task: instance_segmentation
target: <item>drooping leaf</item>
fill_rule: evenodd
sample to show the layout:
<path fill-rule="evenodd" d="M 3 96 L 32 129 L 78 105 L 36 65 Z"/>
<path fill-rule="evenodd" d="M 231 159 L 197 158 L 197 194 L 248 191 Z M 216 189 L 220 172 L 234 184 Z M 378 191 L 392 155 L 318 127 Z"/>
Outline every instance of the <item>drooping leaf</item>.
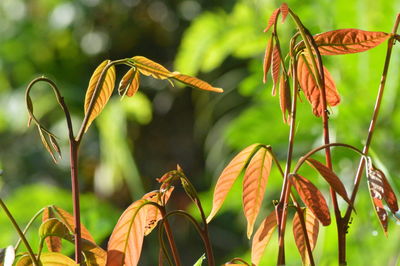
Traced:
<path fill-rule="evenodd" d="M 107 254 L 107 266 L 133 265 L 132 266 L 137 265 L 140 257 L 144 236 L 147 211 L 147 206 L 143 206 L 148 201 L 145 199 L 140 199 L 129 206 L 120 217 L 112 233 L 108 243 Z"/>
<path fill-rule="evenodd" d="M 325 199 L 320 191 L 307 179 L 297 174 L 291 177 L 291 180 L 300 197 L 305 204 L 313 213 L 324 226 L 330 225 L 331 220 L 328 206 Z"/>
<path fill-rule="evenodd" d="M 272 68 L 271 73 L 273 81 L 273 90 L 272 95 L 275 95 L 276 88 L 278 85 L 279 77 L 280 75 L 281 59 L 279 51 L 279 48 L 275 45 L 273 49 L 272 56 Z"/>
<path fill-rule="evenodd" d="M 280 9 L 282 16 L 282 23 L 284 22 L 286 18 L 289 13 L 289 8 L 287 4 L 286 3 L 282 3 L 281 7 L 280 5 Z"/>
<path fill-rule="evenodd" d="M 269 242 L 273 232 L 277 226 L 276 216 L 276 212 L 272 211 L 261 223 L 260 227 L 257 230 L 254 236 L 252 241 L 251 256 L 251 260 L 254 265 L 258 265 L 260 261 L 265 249 L 267 246 Z"/>
<path fill-rule="evenodd" d="M 335 173 L 330 169 L 326 166 L 320 162 L 314 159 L 310 158 L 309 158 L 305 161 L 308 163 L 317 170 L 320 174 L 329 184 L 334 190 L 337 193 L 349 204 L 352 205 L 350 200 L 348 197 L 345 187 L 341 181 Z"/>
<path fill-rule="evenodd" d="M 203 90 L 216 92 L 221 93 L 223 92 L 223 89 L 214 87 L 212 86 L 208 83 L 204 81 L 194 77 L 178 73 L 179 72 L 173 72 L 173 76 L 171 76 L 171 79 L 174 79 L 185 84 L 185 85 L 190 86 L 197 89 Z"/>
<path fill-rule="evenodd" d="M 383 32 L 379 32 L 367 31 L 356 29 L 340 29 L 338 30 L 330 31 L 313 36 L 321 55 L 335 55 L 355 53 L 363 52 L 373 48 L 377 46 L 389 38 L 390 34 Z"/>
<path fill-rule="evenodd" d="M 73 241 L 73 237 L 70 231 L 65 224 L 60 221 L 59 219 L 55 218 L 50 218 L 43 222 L 39 228 L 39 235 L 41 239 L 44 239 L 48 237 L 56 237 Z"/>
<path fill-rule="evenodd" d="M 135 65 L 138 69 L 140 73 L 146 76 L 151 76 L 157 79 L 161 79 L 162 80 L 170 78 L 173 74 L 167 69 L 161 65 L 145 57 L 141 56 L 133 56 L 132 59 Z"/>
<path fill-rule="evenodd" d="M 60 252 L 62 248 L 62 242 L 60 238 L 59 237 L 51 236 L 50 236 L 45 239 L 45 240 L 47 247 L 50 252 Z M 44 222 L 49 219 L 51 218 L 55 218 L 55 216 L 54 212 L 51 207 L 46 207 L 43 212 L 42 218 L 42 222 Z"/>
<path fill-rule="evenodd" d="M 288 124 L 290 122 L 291 102 L 291 98 L 290 89 L 287 78 L 283 73 L 280 78 L 279 92 L 280 106 L 283 118 L 284 123 Z"/>
<path fill-rule="evenodd" d="M 247 220 L 247 236 L 250 240 L 253 230 L 254 224 L 259 213 L 264 196 L 265 191 L 272 164 L 272 157 L 269 152 L 265 149 L 261 147 L 252 158 L 245 172 L 243 182 L 243 207 L 245 216 Z"/>
<path fill-rule="evenodd" d="M 46 137 L 45 134 L 49 136 L 51 136 L 48 133 L 41 129 L 41 128 L 39 125 L 37 126 L 42 143 L 46 150 L 48 151 L 52 158 L 55 163 L 57 163 L 57 160 L 52 149 L 51 149 L 49 141 Z"/>
<path fill-rule="evenodd" d="M 297 68 L 297 74 L 300 86 L 304 93 L 307 99 L 312 106 L 313 114 L 319 117 L 322 116 L 324 111 L 322 98 L 320 89 L 318 88 L 316 74 L 313 70 L 310 57 L 306 54 L 301 54 L 303 55 L 299 56 Z M 340 102 L 340 97 L 337 90 L 333 79 L 327 69 L 324 66 L 325 87 L 326 97 L 326 101 L 328 106 L 337 106 Z"/>
<path fill-rule="evenodd" d="M 279 8 L 275 9 L 269 19 L 267 27 L 264 30 L 264 32 L 268 32 L 268 31 L 271 27 L 272 26 L 276 23 L 277 19 L 278 16 L 281 11 L 281 10 L 282 9 Z"/>
<path fill-rule="evenodd" d="M 58 207 L 53 205 L 52 208 L 56 214 L 57 214 L 60 219 L 68 228 L 71 232 L 75 232 L 75 227 L 74 218 L 71 214 L 64 210 Z M 95 243 L 94 239 L 84 225 L 81 222 L 81 235 L 83 239 L 86 239 L 90 241 L 91 242 Z"/>
<path fill-rule="evenodd" d="M 307 253 L 306 241 L 298 212 L 296 212 L 293 221 L 293 233 L 296 245 L 302 258 L 303 265 L 309 265 L 310 263 L 308 252 Z M 311 211 L 305 210 L 303 212 L 304 221 L 311 250 L 314 250 L 317 241 L 319 230 L 319 223 L 317 219 Z"/>
<path fill-rule="evenodd" d="M 247 164 L 258 149 L 262 145 L 258 144 L 254 144 L 249 146 L 243 150 L 233 158 L 231 162 L 227 165 L 219 177 L 217 183 L 215 187 L 213 198 L 213 206 L 210 214 L 207 219 L 208 224 L 216 214 L 222 205 L 224 201 L 234 182 L 244 169 Z"/>
<path fill-rule="evenodd" d="M 136 68 L 131 68 L 122 78 L 119 84 L 118 91 L 119 95 L 122 96 L 126 95 L 129 97 L 133 97 L 138 90 L 140 82 L 140 75 Z"/>
<path fill-rule="evenodd" d="M 58 154 L 61 159 L 61 151 L 57 141 L 56 142 L 56 138 L 52 135 L 49 135 L 49 139 L 51 144 L 53 148 Z"/>
<path fill-rule="evenodd" d="M 399 209 L 398 205 L 397 198 L 390 184 L 385 176 L 382 171 L 382 176 L 381 174 L 383 184 L 384 192 L 384 198 L 389 208 L 394 215 Z"/>
<path fill-rule="evenodd" d="M 383 183 L 382 178 L 383 173 L 379 170 L 374 167 L 372 163 L 370 158 L 367 158 L 367 165 L 366 169 L 367 181 L 373 205 L 378 218 L 383 229 L 385 234 L 387 234 L 388 220 L 388 216 L 386 211 L 384 208 L 382 200 L 384 197 L 385 192 Z"/>
<path fill-rule="evenodd" d="M 268 41 L 267 44 L 264 56 L 263 65 L 263 83 L 266 83 L 267 79 L 267 75 L 271 66 L 272 53 L 273 49 L 273 37 L 271 36 Z"/>
<path fill-rule="evenodd" d="M 110 62 L 110 60 L 105 60 L 96 68 L 90 79 L 88 87 L 86 92 L 85 99 L 85 103 L 84 107 L 85 115 L 88 113 L 90 104 L 93 100 L 94 105 L 87 124 L 85 131 L 89 128 L 94 119 L 99 115 L 107 103 L 111 95 L 115 85 L 115 67 L 113 66 L 109 67 L 105 75 L 104 81 L 96 96 L 94 95 L 97 84 L 101 82 L 100 78 L 103 71 Z"/>
<path fill-rule="evenodd" d="M 40 259 L 41 266 L 42 265 L 63 266 L 76 266 L 79 264 L 76 264 L 73 260 L 66 256 L 60 253 L 52 252 L 48 252 L 50 253 L 45 253 L 41 254 Z M 16 265 L 17 266 L 32 266 L 34 265 L 31 259 L 28 255 L 23 255 L 18 261 Z"/>

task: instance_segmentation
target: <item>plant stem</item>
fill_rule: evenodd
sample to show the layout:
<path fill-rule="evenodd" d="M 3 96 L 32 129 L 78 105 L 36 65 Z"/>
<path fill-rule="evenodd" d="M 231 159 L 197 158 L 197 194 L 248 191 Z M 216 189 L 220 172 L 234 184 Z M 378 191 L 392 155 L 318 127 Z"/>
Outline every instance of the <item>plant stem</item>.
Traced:
<path fill-rule="evenodd" d="M 291 167 L 295 134 L 296 109 L 297 107 L 297 91 L 298 87 L 297 78 L 296 64 L 295 59 L 292 67 L 293 83 L 293 99 L 291 109 L 290 119 L 290 123 L 289 142 L 287 155 L 286 166 L 284 174 L 283 187 L 280 198 L 280 200 L 276 208 L 278 223 L 279 240 L 278 241 L 279 245 L 278 260 L 277 265 L 284 265 L 285 263 L 284 237 L 285 231 L 287 214 L 286 209 L 287 204 L 289 199 L 290 189 L 289 175 Z"/>
<path fill-rule="evenodd" d="M 20 228 L 12 215 L 2 200 L 1 198 L 0 200 L 0 205 L 13 225 L 15 229 L 20 237 L 26 248 L 32 261 L 35 266 L 39 266 L 39 264 L 34 254 L 32 249 Z"/>
<path fill-rule="evenodd" d="M 78 156 L 79 144 L 72 139 L 70 142 L 70 163 L 71 173 L 72 191 L 73 209 L 75 228 L 74 234 L 75 236 L 75 262 L 80 265 L 81 261 L 81 234 L 80 211 L 79 189 L 78 174 Z"/>
<path fill-rule="evenodd" d="M 25 236 L 30 227 L 39 215 L 41 215 L 45 208 L 43 208 L 37 212 L 31 219 L 26 226 L 23 232 L 24 236 Z M 17 251 L 21 242 L 21 238 L 19 238 L 14 248 L 15 250 L 16 251 Z"/>
<path fill-rule="evenodd" d="M 400 21 L 400 14 L 398 14 L 392 31 L 393 37 L 392 35 L 388 41 L 387 49 L 383 71 L 374 108 L 374 111 L 371 119 L 369 128 L 368 133 L 365 144 L 363 148 L 363 152 L 366 156 L 368 154 L 373 135 L 378 117 L 381 104 L 386 83 L 386 80 L 391 58 L 392 50 L 395 40 L 393 36 L 395 35 L 398 29 Z M 363 159 L 361 159 L 359 164 L 354 183 L 354 187 L 350 199 L 353 206 L 355 201 L 358 190 L 364 169 L 365 163 Z M 349 223 L 351 215 L 352 210 L 349 205 L 343 218 L 343 229 L 347 230 Z M 342 265 L 346 265 L 345 252 L 342 256 L 344 264 Z M 343 237 L 345 244 L 345 234 Z"/>
<path fill-rule="evenodd" d="M 175 263 L 176 266 L 182 266 L 178 252 L 173 235 L 167 218 L 168 218 L 164 207 L 163 206 L 159 208 L 162 216 L 163 218 L 162 222 L 167 236 L 172 253 Z"/>

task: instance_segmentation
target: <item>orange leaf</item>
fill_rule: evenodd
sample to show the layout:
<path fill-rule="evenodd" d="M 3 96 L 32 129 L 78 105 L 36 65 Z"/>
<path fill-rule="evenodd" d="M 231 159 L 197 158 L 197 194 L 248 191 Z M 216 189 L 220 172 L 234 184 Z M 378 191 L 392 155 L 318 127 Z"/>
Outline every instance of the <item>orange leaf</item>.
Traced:
<path fill-rule="evenodd" d="M 60 238 L 58 237 L 53 236 L 49 236 L 45 238 L 46 245 L 47 247 L 49 252 L 60 252 L 62 248 L 62 242 Z M 55 218 L 55 216 L 54 212 L 51 207 L 45 207 L 43 212 L 42 219 L 43 222 L 51 218 Z"/>
<path fill-rule="evenodd" d="M 158 208 L 154 206 L 150 205 L 148 207 L 147 205 L 147 210 L 145 226 L 145 230 L 144 234 L 145 236 L 151 233 L 153 229 L 157 226 L 157 224 L 162 218 L 162 216 Z M 167 192 L 161 193 L 160 191 L 156 191 L 150 192 L 144 195 L 142 198 L 159 204 L 159 205 L 164 206 L 168 201 L 172 192 L 175 188 L 171 186 Z"/>
<path fill-rule="evenodd" d="M 275 95 L 276 87 L 278 84 L 278 83 L 280 72 L 281 56 L 280 58 L 279 48 L 276 46 L 274 46 L 272 54 L 272 73 L 271 73 L 273 81 L 273 90 L 272 95 Z"/>
<path fill-rule="evenodd" d="M 221 93 L 223 92 L 223 89 L 214 87 L 212 86 L 208 83 L 204 81 L 194 77 L 178 73 L 179 72 L 173 72 L 173 74 L 171 77 L 171 78 L 179 81 L 187 85 L 197 89 L 203 90 L 216 92 Z"/>
<path fill-rule="evenodd" d="M 273 48 L 273 39 L 271 35 L 271 38 L 268 40 L 265 52 L 263 64 L 263 71 L 264 69 L 263 78 L 263 83 L 266 83 L 267 79 L 267 75 L 271 65 L 272 52 Z"/>
<path fill-rule="evenodd" d="M 384 174 L 382 172 L 382 179 L 384 191 L 384 196 L 385 200 L 389 207 L 392 213 L 396 213 L 399 209 L 397 201 L 397 198 L 390 184 Z"/>
<path fill-rule="evenodd" d="M 105 75 L 104 81 L 102 86 L 97 95 L 94 95 L 95 89 L 100 81 L 100 77 L 103 71 L 110 61 L 111 60 L 105 60 L 98 66 L 92 75 L 90 79 L 88 87 L 86 92 L 84 110 L 86 115 L 87 111 L 88 113 L 89 106 L 93 98 L 94 105 L 93 109 L 89 117 L 89 119 L 85 129 L 86 132 L 92 122 L 101 112 L 105 106 L 109 99 L 111 95 L 114 88 L 115 78 L 115 67 L 113 66 L 110 67 Z"/>
<path fill-rule="evenodd" d="M 170 78 L 173 74 L 167 69 L 161 65 L 145 57 L 141 56 L 136 56 L 131 58 L 133 60 L 135 65 L 138 69 L 140 73 L 147 76 L 151 76 L 157 79 L 166 79 Z"/>
<path fill-rule="evenodd" d="M 279 9 L 281 8 L 277 8 L 276 11 L 275 9 L 269 19 L 267 27 L 264 30 L 264 32 L 267 32 L 271 27 L 271 26 L 275 24 L 277 20 L 277 18 L 281 10 Z"/>
<path fill-rule="evenodd" d="M 64 210 L 58 207 L 53 205 L 52 207 L 55 212 L 59 217 L 61 220 L 68 228 L 71 232 L 75 232 L 75 225 L 74 218 L 71 214 Z M 82 238 L 94 243 L 96 243 L 95 242 L 89 231 L 87 230 L 85 226 L 81 223 L 81 234 Z"/>
<path fill-rule="evenodd" d="M 357 29 L 340 29 L 338 30 L 330 31 L 313 36 L 321 55 L 335 55 L 355 53 L 363 52 L 373 48 L 377 46 L 390 37 L 390 34 L 383 32 L 364 31 Z"/>
<path fill-rule="evenodd" d="M 288 80 L 284 77 L 286 76 L 282 74 L 280 78 L 279 95 L 280 102 L 280 106 L 282 113 L 284 123 L 288 123 L 290 122 L 291 102 L 290 88 L 288 84 Z"/>
<path fill-rule="evenodd" d="M 310 262 L 308 252 L 307 253 L 306 241 L 300 219 L 296 211 L 293 221 L 293 233 L 296 245 L 301 255 L 302 259 L 304 265 L 309 265 Z M 314 216 L 312 212 L 305 210 L 303 213 L 303 215 L 309 243 L 310 243 L 311 250 L 314 250 L 317 241 L 319 230 L 319 223 L 315 216 Z"/>
<path fill-rule="evenodd" d="M 386 211 L 384 208 L 382 200 L 385 194 L 384 185 L 382 179 L 383 173 L 379 170 L 374 167 L 372 163 L 370 158 L 367 158 L 367 168 L 366 166 L 367 181 L 373 205 L 378 218 L 383 229 L 385 234 L 387 234 L 388 220 L 388 216 Z"/>
<path fill-rule="evenodd" d="M 281 7 L 280 5 L 280 9 L 282 16 L 282 23 L 284 22 L 289 12 L 289 9 L 287 4 L 286 3 L 282 3 Z"/>
<path fill-rule="evenodd" d="M 208 224 L 216 214 L 221 207 L 228 193 L 236 179 L 241 173 L 244 169 L 251 158 L 262 144 L 254 144 L 249 146 L 236 155 L 232 160 L 225 168 L 218 179 L 217 183 L 215 187 L 213 198 L 213 206 L 210 214 L 207 219 Z"/>
<path fill-rule="evenodd" d="M 145 199 L 140 199 L 129 206 L 120 217 L 112 233 L 108 243 L 107 254 L 107 266 L 133 265 L 137 265 L 140 257 L 144 235 L 147 210 L 148 206 L 141 207 L 148 201 Z"/>
<path fill-rule="evenodd" d="M 139 87 L 140 79 L 140 75 L 136 68 L 131 68 L 123 77 L 120 82 L 118 90 L 119 95 L 123 96 L 126 95 L 131 98 L 137 91 Z"/>
<path fill-rule="evenodd" d="M 272 157 L 269 152 L 265 149 L 261 147 L 252 158 L 246 170 L 244 175 L 243 186 L 243 197 L 244 213 L 247 220 L 247 235 L 250 240 L 251 235 L 252 235 L 254 224 L 259 213 L 264 196 L 265 191 L 272 164 Z"/>
<path fill-rule="evenodd" d="M 257 230 L 254 236 L 252 241 L 251 256 L 251 260 L 254 265 L 258 265 L 260 261 L 265 249 L 269 242 L 273 232 L 275 229 L 277 225 L 276 215 L 275 211 L 272 211 L 262 222 L 260 226 Z"/>
<path fill-rule="evenodd" d="M 300 197 L 305 204 L 313 213 L 324 226 L 330 225 L 331 220 L 328 206 L 321 192 L 308 180 L 297 174 L 292 176 L 291 180 Z"/>
<path fill-rule="evenodd" d="M 324 111 L 322 99 L 321 92 L 317 85 L 316 76 L 313 70 L 311 65 L 309 56 L 307 54 L 303 54 L 298 58 L 297 74 L 300 85 L 305 95 L 312 106 L 313 114 L 319 117 L 322 116 Z M 325 86 L 326 98 L 327 105 L 331 106 L 335 106 L 340 103 L 340 97 L 337 91 L 334 81 L 327 69 L 324 67 Z"/>
<path fill-rule="evenodd" d="M 329 184 L 335 191 L 337 193 L 350 205 L 352 205 L 350 200 L 348 197 L 345 187 L 341 181 L 335 173 L 330 169 L 326 166 L 320 162 L 314 159 L 310 158 L 309 158 L 305 161 L 308 163 L 317 170 L 320 174 Z"/>

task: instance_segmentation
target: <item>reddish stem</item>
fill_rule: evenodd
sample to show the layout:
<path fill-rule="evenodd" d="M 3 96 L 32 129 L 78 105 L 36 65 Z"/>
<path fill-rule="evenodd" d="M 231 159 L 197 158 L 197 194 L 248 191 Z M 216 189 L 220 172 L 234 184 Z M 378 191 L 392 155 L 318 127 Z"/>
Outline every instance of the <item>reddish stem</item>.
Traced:
<path fill-rule="evenodd" d="M 75 262 L 80 265 L 81 261 L 81 233 L 80 212 L 79 188 L 78 175 L 78 171 L 77 167 L 78 161 L 78 153 L 79 147 L 77 143 L 72 139 L 70 142 L 70 159 L 71 175 L 72 191 L 73 209 L 75 228 Z"/>

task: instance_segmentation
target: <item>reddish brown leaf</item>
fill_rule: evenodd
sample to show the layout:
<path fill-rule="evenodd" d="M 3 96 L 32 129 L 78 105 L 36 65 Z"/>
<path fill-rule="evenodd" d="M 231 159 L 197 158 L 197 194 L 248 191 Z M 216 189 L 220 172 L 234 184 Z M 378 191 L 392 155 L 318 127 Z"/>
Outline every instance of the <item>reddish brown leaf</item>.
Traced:
<path fill-rule="evenodd" d="M 278 16 L 281 11 L 280 8 L 277 8 L 272 14 L 269 19 L 267 27 L 264 30 L 264 32 L 267 32 L 271 27 L 272 26 L 276 23 L 277 19 Z"/>
<path fill-rule="evenodd" d="M 45 238 L 46 245 L 48 249 L 49 252 L 60 252 L 62 248 L 62 242 L 60 238 L 58 237 L 52 236 L 50 236 Z M 43 222 L 51 218 L 55 218 L 55 215 L 51 207 L 46 207 L 43 212 L 42 219 Z"/>
<path fill-rule="evenodd" d="M 366 175 L 367 173 L 367 181 L 373 205 L 381 225 L 383 229 L 385 234 L 387 234 L 388 220 L 388 216 L 386 211 L 384 208 L 382 200 L 385 194 L 384 185 L 382 179 L 383 173 L 379 170 L 374 167 L 372 163 L 370 158 L 367 158 Z"/>
<path fill-rule="evenodd" d="M 313 114 L 319 117 L 322 116 L 324 111 L 322 98 L 320 89 L 318 87 L 315 74 L 312 68 L 311 60 L 308 55 L 303 54 L 298 58 L 297 74 L 300 85 L 305 95 L 312 106 Z M 327 105 L 332 106 L 337 106 L 340 102 L 340 97 L 338 93 L 333 79 L 327 69 L 324 66 L 325 87 L 326 95 L 326 99 Z"/>
<path fill-rule="evenodd" d="M 55 212 L 59 217 L 64 224 L 69 228 L 71 232 L 75 232 L 75 227 L 74 218 L 71 214 L 64 210 L 56 206 L 52 206 Z M 84 225 L 81 222 L 81 234 L 82 238 L 83 238 L 90 241 L 90 242 L 95 243 L 94 239 Z"/>
<path fill-rule="evenodd" d="M 340 29 L 319 34 L 314 36 L 315 41 L 317 44 L 321 55 L 334 55 L 356 53 L 363 52 L 368 50 L 377 46 L 387 39 L 389 38 L 390 34 L 383 32 L 364 31 L 357 29 Z"/>
<path fill-rule="evenodd" d="M 296 245 L 302 258 L 303 265 L 309 265 L 310 262 L 308 252 L 307 253 L 306 241 L 300 219 L 296 211 L 293 221 L 293 233 Z M 304 210 L 303 215 L 309 243 L 310 243 L 311 250 L 314 250 L 317 241 L 319 230 L 319 223 L 318 221 L 311 211 Z"/>
<path fill-rule="evenodd" d="M 247 220 L 247 235 L 250 240 L 251 235 L 252 235 L 254 224 L 260 210 L 266 187 L 272 164 L 272 157 L 269 152 L 265 149 L 261 147 L 252 158 L 245 172 L 243 183 L 243 199 L 244 213 Z"/>
<path fill-rule="evenodd" d="M 145 230 L 144 234 L 145 236 L 151 233 L 153 229 L 157 226 L 157 224 L 162 218 L 161 214 L 158 208 L 154 206 L 150 205 L 147 208 L 146 220 L 145 225 Z M 160 191 L 156 191 L 150 192 L 144 195 L 142 198 L 157 203 L 162 206 L 164 206 L 168 201 L 172 192 L 175 188 L 171 186 L 168 191 L 163 192 L 165 193 L 160 193 Z"/>
<path fill-rule="evenodd" d="M 231 162 L 225 168 L 218 179 L 217 183 L 215 187 L 213 199 L 213 205 L 212 210 L 207 219 L 208 224 L 216 214 L 222 205 L 228 193 L 237 177 L 238 177 L 252 157 L 261 145 L 259 144 L 254 144 L 249 146 L 243 150 L 237 155 L 233 158 Z"/>
<path fill-rule="evenodd" d="M 292 176 L 291 180 L 300 197 L 305 204 L 313 213 L 324 226 L 330 225 L 331 220 L 328 206 L 321 192 L 308 180 L 297 174 Z"/>
<path fill-rule="evenodd" d="M 272 211 L 262 222 L 260 226 L 257 230 L 254 236 L 252 241 L 251 256 L 251 260 L 254 265 L 258 265 L 260 261 L 265 249 L 269 242 L 273 232 L 277 226 L 276 215 L 275 211 Z"/>
<path fill-rule="evenodd" d="M 284 123 L 288 123 L 290 122 L 291 102 L 290 88 L 288 84 L 288 80 L 284 77 L 286 76 L 282 74 L 280 78 L 279 93 L 280 102 L 280 106 L 283 118 Z"/>
<path fill-rule="evenodd" d="M 140 81 L 140 75 L 136 68 L 131 68 L 122 78 L 119 85 L 118 90 L 119 95 L 123 96 L 126 95 L 131 98 L 137 91 L 139 87 Z"/>
<path fill-rule="evenodd" d="M 350 200 L 348 197 L 345 187 L 341 181 L 335 173 L 330 169 L 326 166 L 320 162 L 314 159 L 310 158 L 309 157 L 306 161 L 306 162 L 317 170 L 320 174 L 329 184 L 335 191 L 337 193 L 350 205 L 352 205 Z"/>
<path fill-rule="evenodd" d="M 143 205 L 148 201 L 145 199 L 140 199 L 129 206 L 120 217 L 112 233 L 108 243 L 107 256 L 107 266 L 133 265 L 132 266 L 137 265 L 140 257 L 143 241 L 145 229 L 145 225 L 148 205 L 143 207 Z"/>
<path fill-rule="evenodd" d="M 275 95 L 276 89 L 276 88 L 278 85 L 279 77 L 280 75 L 281 59 L 279 51 L 279 48 L 276 46 L 274 46 L 272 54 L 272 73 L 271 73 L 273 81 L 273 90 L 272 95 Z"/>
<path fill-rule="evenodd" d="M 266 83 L 267 79 L 267 75 L 269 71 L 271 64 L 272 53 L 273 47 L 273 40 L 272 36 L 271 36 L 267 43 L 267 44 L 264 57 L 263 66 L 264 73 L 263 78 L 263 83 Z"/>
<path fill-rule="evenodd" d="M 285 3 L 284 3 L 280 6 L 280 10 L 282 15 L 282 23 L 284 22 L 289 12 L 289 9 L 287 4 Z"/>
<path fill-rule="evenodd" d="M 382 179 L 384 191 L 384 197 L 387 204 L 393 214 L 395 214 L 399 209 L 397 201 L 397 198 L 390 184 L 385 176 L 382 171 Z"/>
<path fill-rule="evenodd" d="M 179 81 L 187 85 L 197 89 L 203 90 L 216 92 L 221 93 L 223 92 L 223 89 L 215 87 L 204 81 L 194 77 L 182 74 L 181 74 L 178 72 L 173 72 L 171 78 Z"/>

